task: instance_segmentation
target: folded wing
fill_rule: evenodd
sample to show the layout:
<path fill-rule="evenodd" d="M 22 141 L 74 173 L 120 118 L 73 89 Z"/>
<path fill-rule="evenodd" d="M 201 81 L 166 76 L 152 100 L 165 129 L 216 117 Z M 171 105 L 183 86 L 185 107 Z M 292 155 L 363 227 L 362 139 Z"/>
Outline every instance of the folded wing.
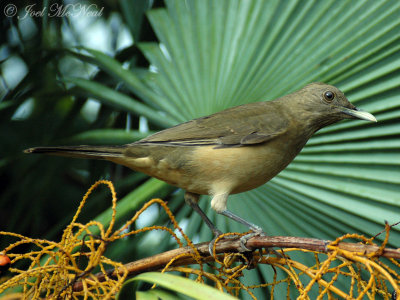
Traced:
<path fill-rule="evenodd" d="M 289 123 L 282 112 L 282 108 L 277 101 L 271 102 L 261 102 L 243 105 L 229 109 L 223 111 L 209 116 L 196 119 L 159 132 L 137 142 L 134 144 L 156 144 L 180 146 L 190 146 L 213 145 L 217 147 L 238 147 L 248 145 L 254 145 L 264 143 L 286 132 Z M 279 117 L 279 121 L 275 120 Z"/>

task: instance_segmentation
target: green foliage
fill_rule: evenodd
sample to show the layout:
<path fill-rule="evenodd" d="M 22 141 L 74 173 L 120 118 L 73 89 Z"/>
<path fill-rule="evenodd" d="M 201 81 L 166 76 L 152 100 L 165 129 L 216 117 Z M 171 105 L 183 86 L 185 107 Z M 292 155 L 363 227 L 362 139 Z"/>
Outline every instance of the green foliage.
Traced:
<path fill-rule="evenodd" d="M 187 278 L 181 277 L 175 275 L 155 272 L 147 272 L 126 281 L 124 286 L 119 293 L 117 298 L 118 300 L 129 299 L 213 299 L 230 300 L 237 299 L 227 294 L 223 293 L 216 289 L 196 282 Z M 145 291 L 140 291 L 139 286 L 140 281 L 158 285 L 171 291 L 171 292 L 163 290 L 159 288 Z M 189 297 L 181 297 L 184 295 Z M 177 293 L 170 293 L 173 291 Z"/>
<path fill-rule="evenodd" d="M 139 128 L 139 118 L 145 116 L 152 131 L 240 104 L 273 99 L 295 90 L 310 82 L 321 81 L 335 85 L 345 92 L 351 103 L 376 115 L 378 124 L 370 124 L 360 121 L 346 121 L 320 130 L 291 165 L 269 183 L 255 190 L 230 197 L 229 208 L 262 227 L 271 235 L 307 236 L 330 240 L 347 232 L 355 232 L 371 236 L 381 231 L 385 219 L 390 223 L 399 222 L 400 190 L 400 149 L 398 120 L 400 116 L 400 18 L 400 2 L 395 0 L 381 1 L 308 1 L 170 0 L 150 9 L 152 1 L 122 1 L 120 7 L 106 7 L 105 20 L 111 19 L 111 12 L 116 11 L 129 29 L 134 41 L 132 45 L 111 55 L 84 47 L 61 49 L 30 41 L 20 40 L 21 45 L 29 42 L 30 47 L 13 48 L 10 41 L 3 41 L 12 55 L 20 57 L 28 67 L 27 73 L 17 86 L 7 88 L 0 104 L 0 137 L 1 141 L 0 174 L 2 185 L 0 219 L 7 220 L 4 229 L 30 235 L 46 234 L 48 238 L 56 235 L 69 220 L 86 189 L 98 178 L 107 177 L 115 181 L 120 199 L 121 223 L 141 202 L 158 195 L 169 201 L 178 219 L 187 221 L 185 230 L 189 237 L 203 241 L 212 238 L 209 230 L 191 210 L 184 206 L 182 194 L 155 180 L 144 181 L 144 177 L 107 163 L 80 161 L 62 158 L 24 156 L 20 151 L 31 146 L 67 143 L 121 144 L 135 141 L 148 134 Z M 129 247 L 116 245 L 109 250 L 127 261 L 156 251 L 137 240 L 131 240 Z M 89 200 L 85 218 L 105 220 L 109 203 L 103 194 Z M 209 207 L 208 199 L 202 199 L 200 205 L 222 231 L 242 231 L 246 229 L 215 214 Z M 89 121 L 83 112 L 88 99 L 96 99 L 101 105 L 94 121 Z M 272 280 L 271 269 L 261 268 L 259 274 L 251 273 L 245 280 L 256 282 Z M 398 227 L 392 229 L 391 245 L 399 248 L 400 232 Z M 55 20 L 47 19 L 51 24 L 36 33 L 37 38 L 50 32 L 50 25 L 59 25 Z M 23 104 L 31 108 L 17 120 L 16 113 Z M 169 239 L 160 239 L 158 252 L 169 247 Z M 161 214 L 155 222 L 162 224 L 166 219 Z M 135 254 L 133 250 L 140 242 L 142 249 Z M 21 28 L 21 24 L 9 23 L 12 28 Z M 42 20 L 34 19 L 40 29 Z"/>

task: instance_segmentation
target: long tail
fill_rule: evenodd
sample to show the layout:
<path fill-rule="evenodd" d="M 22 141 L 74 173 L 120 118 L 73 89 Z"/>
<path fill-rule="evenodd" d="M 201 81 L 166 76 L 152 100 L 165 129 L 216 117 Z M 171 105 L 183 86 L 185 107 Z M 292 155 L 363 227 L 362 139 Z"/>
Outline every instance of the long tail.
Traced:
<path fill-rule="evenodd" d="M 123 151 L 126 146 L 90 146 L 82 145 L 80 146 L 68 146 L 46 147 L 37 147 L 31 148 L 24 150 L 24 153 L 36 153 L 52 155 L 72 157 L 78 158 L 97 159 L 104 159 L 106 160 L 110 158 L 123 157 Z"/>

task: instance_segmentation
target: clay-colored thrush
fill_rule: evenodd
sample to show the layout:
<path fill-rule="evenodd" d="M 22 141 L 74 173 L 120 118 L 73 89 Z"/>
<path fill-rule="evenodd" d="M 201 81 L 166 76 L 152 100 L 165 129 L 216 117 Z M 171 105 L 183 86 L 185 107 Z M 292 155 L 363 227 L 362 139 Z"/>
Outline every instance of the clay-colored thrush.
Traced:
<path fill-rule="evenodd" d="M 262 232 L 261 228 L 243 219 L 227 210 L 227 199 L 230 194 L 239 193 L 253 189 L 267 182 L 285 168 L 296 156 L 315 132 L 324 127 L 344 119 L 360 119 L 377 122 L 375 117 L 369 113 L 359 110 L 347 100 L 344 94 L 334 86 L 321 83 L 312 83 L 293 93 L 272 101 L 251 103 L 224 110 L 209 116 L 198 118 L 159 132 L 134 143 L 118 146 L 82 146 L 42 147 L 26 149 L 25 153 L 41 153 L 82 158 L 101 159 L 108 160 L 128 167 L 136 171 L 142 172 L 185 190 L 185 200 L 200 215 L 216 236 L 221 233 L 200 209 L 197 203 L 200 195 L 208 194 L 212 196 L 211 205 L 215 211 L 247 226 L 257 234 Z"/>

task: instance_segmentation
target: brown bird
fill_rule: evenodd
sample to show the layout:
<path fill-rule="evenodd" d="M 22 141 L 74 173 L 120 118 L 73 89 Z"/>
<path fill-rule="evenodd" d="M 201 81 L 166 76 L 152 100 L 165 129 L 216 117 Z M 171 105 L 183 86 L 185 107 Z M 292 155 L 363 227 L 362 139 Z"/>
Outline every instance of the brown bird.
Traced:
<path fill-rule="evenodd" d="M 208 116 L 195 119 L 156 133 L 134 143 L 118 146 L 79 146 L 41 147 L 26 149 L 25 153 L 39 153 L 84 158 L 108 160 L 144 173 L 186 190 L 185 200 L 202 218 L 217 238 L 221 233 L 212 223 L 197 204 L 200 195 L 212 195 L 211 206 L 215 211 L 249 227 L 255 233 L 241 240 L 245 250 L 245 243 L 250 236 L 262 233 L 262 229 L 227 210 L 227 200 L 229 195 L 253 189 L 269 181 L 287 166 L 301 150 L 312 135 L 321 128 L 345 119 L 359 119 L 376 122 L 375 117 L 367 112 L 361 111 L 351 104 L 340 90 L 333 86 L 321 83 L 312 83 L 298 91 L 272 101 L 251 103 L 228 109 Z"/>

